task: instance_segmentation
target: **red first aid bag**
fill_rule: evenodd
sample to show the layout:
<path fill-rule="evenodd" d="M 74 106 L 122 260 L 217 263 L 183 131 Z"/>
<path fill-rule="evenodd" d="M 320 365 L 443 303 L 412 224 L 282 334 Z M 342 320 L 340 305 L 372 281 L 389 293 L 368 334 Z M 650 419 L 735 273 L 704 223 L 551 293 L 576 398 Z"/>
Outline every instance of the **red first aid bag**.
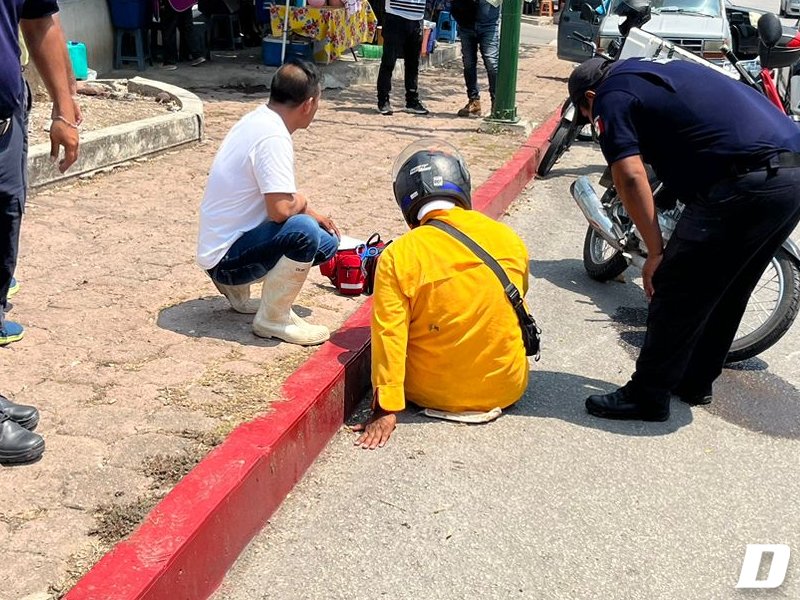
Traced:
<path fill-rule="evenodd" d="M 355 248 L 339 250 L 329 261 L 320 265 L 321 275 L 328 277 L 342 295 L 358 295 L 364 293 L 371 294 L 377 259 L 382 251 L 390 242 L 386 243 L 382 242 L 378 234 L 372 234 L 366 244 L 361 244 Z"/>

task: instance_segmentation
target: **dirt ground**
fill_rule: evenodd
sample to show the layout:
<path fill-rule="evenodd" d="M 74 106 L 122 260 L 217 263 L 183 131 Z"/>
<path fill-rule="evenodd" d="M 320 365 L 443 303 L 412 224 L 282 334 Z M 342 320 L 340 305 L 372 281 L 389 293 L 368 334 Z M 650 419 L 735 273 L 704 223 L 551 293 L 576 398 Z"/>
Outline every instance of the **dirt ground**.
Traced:
<path fill-rule="evenodd" d="M 115 84 L 115 88 L 106 96 L 92 96 L 78 93 L 77 99 L 83 115 L 81 131 L 85 133 L 170 112 L 171 103 L 159 103 L 152 97 L 128 92 L 125 80 Z M 51 115 L 51 106 L 46 95 L 36 96 L 29 118 L 29 145 L 49 142 L 49 130 Z"/>
<path fill-rule="evenodd" d="M 314 351 L 253 336 L 249 317 L 232 312 L 194 261 L 198 207 L 217 146 L 237 119 L 264 101 L 266 95 L 197 89 L 207 111 L 205 141 L 89 179 L 33 193 L 28 202 L 17 277 L 21 286 L 10 317 L 28 327 L 25 340 L 0 350 L 1 390 L 18 402 L 38 405 L 42 415 L 39 431 L 48 443 L 44 458 L 35 465 L 0 469 L 0 540 L 7 579 L 0 593 L 2 599 L 59 597 L 114 543 L 129 533 L 160 498 L 237 424 L 269 409 L 286 377 Z M 428 118 L 399 113 L 387 118 L 375 112 L 375 90 L 368 85 L 327 92 L 312 128 L 294 134 L 298 184 L 319 212 L 330 213 L 343 233 L 364 239 L 376 230 L 386 239 L 401 235 L 406 228 L 391 196 L 390 168 L 402 147 L 422 136 L 439 135 L 454 143 L 467 157 L 475 188 L 504 163 L 524 140 L 521 134 L 490 135 L 476 132 L 480 121 L 454 117 L 466 99 L 459 63 L 421 73 L 420 94 L 433 113 Z M 553 49 L 524 50 L 520 58 L 517 99 L 520 116 L 541 123 L 563 101 L 570 65 L 556 60 Z M 316 268 L 296 303 L 296 311 L 313 322 L 339 327 L 364 299 L 335 295 Z M 394 97 L 400 105 L 402 83 L 394 82 Z"/>

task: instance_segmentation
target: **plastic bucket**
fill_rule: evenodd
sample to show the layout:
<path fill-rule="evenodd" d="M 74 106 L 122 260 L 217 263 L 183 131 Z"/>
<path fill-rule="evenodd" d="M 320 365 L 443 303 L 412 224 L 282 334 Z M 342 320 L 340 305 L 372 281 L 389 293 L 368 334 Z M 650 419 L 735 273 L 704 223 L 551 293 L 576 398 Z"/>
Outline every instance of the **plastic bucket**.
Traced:
<path fill-rule="evenodd" d="M 111 12 L 112 24 L 119 29 L 140 29 L 146 27 L 149 16 L 149 0 L 109 0 Z"/>

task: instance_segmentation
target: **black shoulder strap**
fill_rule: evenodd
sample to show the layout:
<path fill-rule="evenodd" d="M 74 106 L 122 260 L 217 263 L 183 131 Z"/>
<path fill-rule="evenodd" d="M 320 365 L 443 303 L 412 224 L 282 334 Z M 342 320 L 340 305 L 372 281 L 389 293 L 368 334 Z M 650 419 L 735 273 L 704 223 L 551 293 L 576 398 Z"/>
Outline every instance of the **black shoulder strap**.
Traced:
<path fill-rule="evenodd" d="M 509 279 L 501 265 L 489 254 L 473 240 L 462 232 L 448 223 L 435 219 L 431 219 L 425 223 L 449 234 L 461 242 L 476 254 L 494 273 L 500 281 L 504 288 L 506 294 L 515 310 L 517 310 L 522 304 L 523 300 L 519 291 L 516 287 Z"/>

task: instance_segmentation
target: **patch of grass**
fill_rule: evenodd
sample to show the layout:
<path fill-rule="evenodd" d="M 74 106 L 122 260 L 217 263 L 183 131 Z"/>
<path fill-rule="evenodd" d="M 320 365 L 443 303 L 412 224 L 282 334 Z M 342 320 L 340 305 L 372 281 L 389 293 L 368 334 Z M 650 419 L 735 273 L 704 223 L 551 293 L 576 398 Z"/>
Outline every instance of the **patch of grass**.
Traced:
<path fill-rule="evenodd" d="M 95 509 L 94 516 L 96 520 L 96 527 L 88 532 L 91 536 L 96 536 L 105 547 L 109 548 L 129 535 L 143 520 L 149 511 L 153 508 L 160 498 L 157 494 L 138 496 L 133 502 L 126 504 L 102 504 Z"/>
<path fill-rule="evenodd" d="M 17 531 L 23 527 L 26 524 L 39 518 L 47 513 L 47 510 L 43 508 L 32 508 L 16 514 L 8 515 L 0 514 L 0 521 L 6 524 L 12 533 Z"/>
<path fill-rule="evenodd" d="M 202 444 L 197 444 L 180 454 L 157 454 L 146 458 L 142 465 L 142 472 L 147 476 L 153 479 L 153 488 L 170 488 L 176 484 L 196 466 L 208 452 L 210 448 Z"/>

